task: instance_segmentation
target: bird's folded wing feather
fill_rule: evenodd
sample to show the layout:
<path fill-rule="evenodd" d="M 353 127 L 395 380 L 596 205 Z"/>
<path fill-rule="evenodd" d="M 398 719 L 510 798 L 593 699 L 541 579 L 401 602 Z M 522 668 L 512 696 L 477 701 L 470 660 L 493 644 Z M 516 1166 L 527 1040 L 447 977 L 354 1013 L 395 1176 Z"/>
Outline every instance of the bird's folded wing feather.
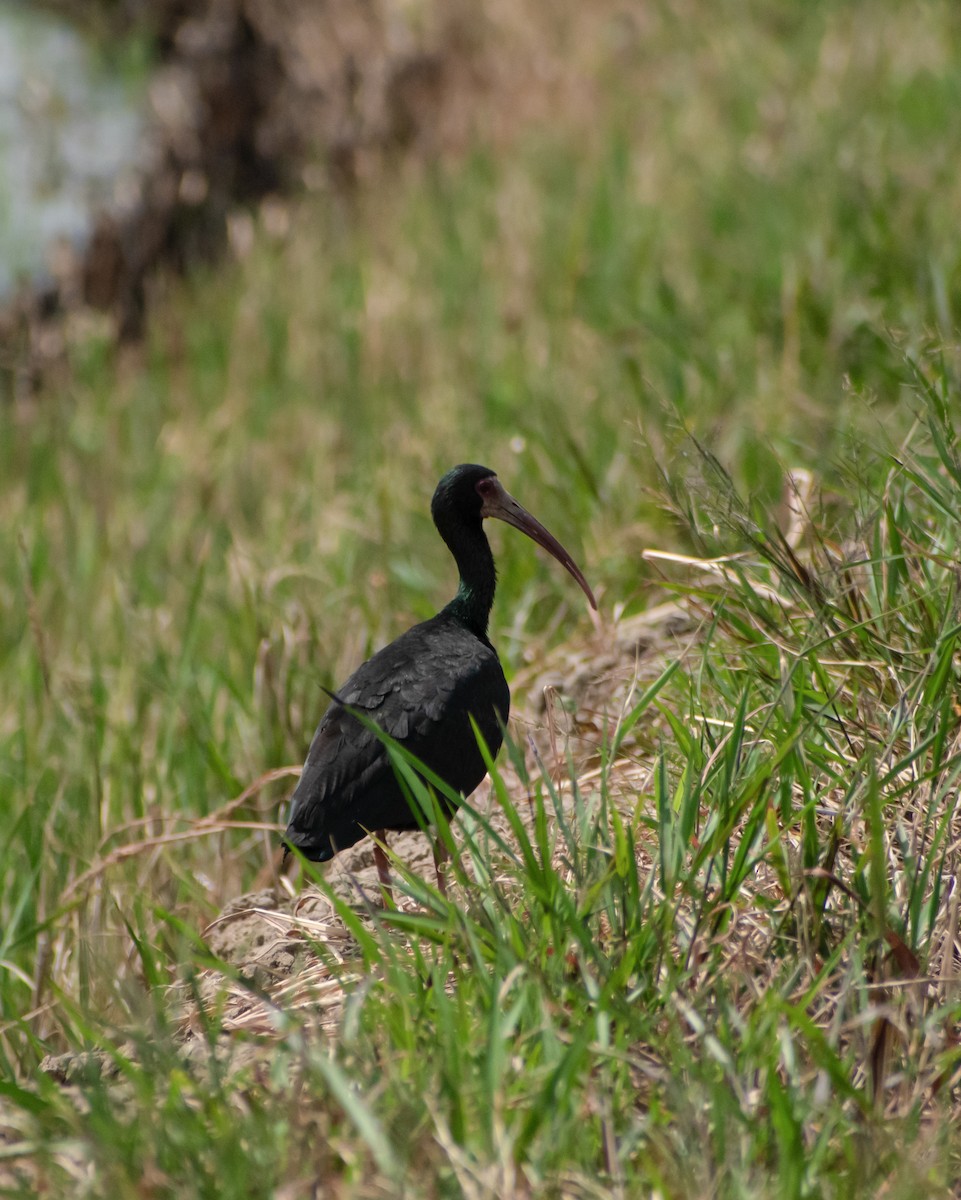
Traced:
<path fill-rule="evenodd" d="M 429 654 L 424 653 L 423 638 L 416 635 L 424 627 L 418 625 L 366 661 L 341 687 L 314 735 L 299 784 L 292 799 L 291 822 L 300 825 L 324 820 L 320 810 L 331 809 L 330 816 L 345 803 L 393 778 L 393 769 L 383 743 L 347 710 L 354 709 L 370 718 L 380 729 L 416 753 L 434 737 L 443 737 L 445 722 L 463 724 L 467 706 L 458 696 L 472 694 L 479 683 L 483 695 L 486 678 L 503 680 L 494 651 L 478 639 L 464 636 L 462 630 L 432 629 Z"/>

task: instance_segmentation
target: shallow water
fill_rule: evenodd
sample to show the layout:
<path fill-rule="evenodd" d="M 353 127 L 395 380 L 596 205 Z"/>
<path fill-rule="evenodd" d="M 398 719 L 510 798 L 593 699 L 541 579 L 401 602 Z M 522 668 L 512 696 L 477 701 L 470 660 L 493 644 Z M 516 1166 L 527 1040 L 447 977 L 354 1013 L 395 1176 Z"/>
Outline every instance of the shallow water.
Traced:
<path fill-rule="evenodd" d="M 134 81 L 126 71 L 121 78 L 75 29 L 31 5 L 0 0 L 0 295 L 9 292 L 18 279 L 47 276 L 51 252 L 61 238 L 81 246 L 88 235 L 92 216 L 99 208 L 119 200 L 133 170 L 144 118 L 145 80 Z"/>

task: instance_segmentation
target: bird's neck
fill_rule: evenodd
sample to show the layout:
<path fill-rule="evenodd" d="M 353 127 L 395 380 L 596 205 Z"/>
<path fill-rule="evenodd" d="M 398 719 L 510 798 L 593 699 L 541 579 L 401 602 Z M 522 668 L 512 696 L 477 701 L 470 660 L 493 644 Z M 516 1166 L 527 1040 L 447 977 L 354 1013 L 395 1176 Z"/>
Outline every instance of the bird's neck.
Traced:
<path fill-rule="evenodd" d="M 493 602 L 496 584 L 496 571 L 490 547 L 482 528 L 479 523 L 476 529 L 460 528 L 449 536 L 442 530 L 442 535 L 456 561 L 460 576 L 457 594 L 444 610 L 479 637 L 486 640 L 489 617 Z"/>

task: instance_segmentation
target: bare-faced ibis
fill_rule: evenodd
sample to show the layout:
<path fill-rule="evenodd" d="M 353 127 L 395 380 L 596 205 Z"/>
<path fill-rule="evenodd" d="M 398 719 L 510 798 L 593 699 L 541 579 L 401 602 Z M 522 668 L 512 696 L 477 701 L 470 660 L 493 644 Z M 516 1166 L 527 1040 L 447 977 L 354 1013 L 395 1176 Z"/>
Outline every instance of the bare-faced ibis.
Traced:
<path fill-rule="evenodd" d="M 464 798 L 485 778 L 486 768 L 471 722 L 472 717 L 492 756 L 499 750 L 509 712 L 510 692 L 498 657 L 486 633 L 496 585 L 495 563 L 481 521 L 495 517 L 521 530 L 555 557 L 571 573 L 596 609 L 593 594 L 577 565 L 558 540 L 505 491 L 492 469 L 465 463 L 450 470 L 439 482 L 430 505 L 434 523 L 457 563 L 460 579 L 456 596 L 435 617 L 414 626 L 359 667 L 335 694 L 313 737 L 300 780 L 292 798 L 285 842 L 310 860 L 324 862 L 370 833 L 383 843 L 385 831 L 413 830 L 421 826 L 397 779 L 384 743 L 349 710 L 356 710 L 406 748 Z M 379 845 L 374 846 L 380 880 L 389 891 L 387 860 Z"/>

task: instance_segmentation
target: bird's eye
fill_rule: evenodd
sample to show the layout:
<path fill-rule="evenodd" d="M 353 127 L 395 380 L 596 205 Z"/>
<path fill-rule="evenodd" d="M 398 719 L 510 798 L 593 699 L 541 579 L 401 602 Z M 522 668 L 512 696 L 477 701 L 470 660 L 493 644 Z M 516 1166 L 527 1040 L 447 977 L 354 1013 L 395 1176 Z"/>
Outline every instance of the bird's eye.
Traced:
<path fill-rule="evenodd" d="M 482 498 L 487 498 L 496 492 L 496 484 L 493 477 L 485 477 L 476 483 L 476 490 Z"/>

